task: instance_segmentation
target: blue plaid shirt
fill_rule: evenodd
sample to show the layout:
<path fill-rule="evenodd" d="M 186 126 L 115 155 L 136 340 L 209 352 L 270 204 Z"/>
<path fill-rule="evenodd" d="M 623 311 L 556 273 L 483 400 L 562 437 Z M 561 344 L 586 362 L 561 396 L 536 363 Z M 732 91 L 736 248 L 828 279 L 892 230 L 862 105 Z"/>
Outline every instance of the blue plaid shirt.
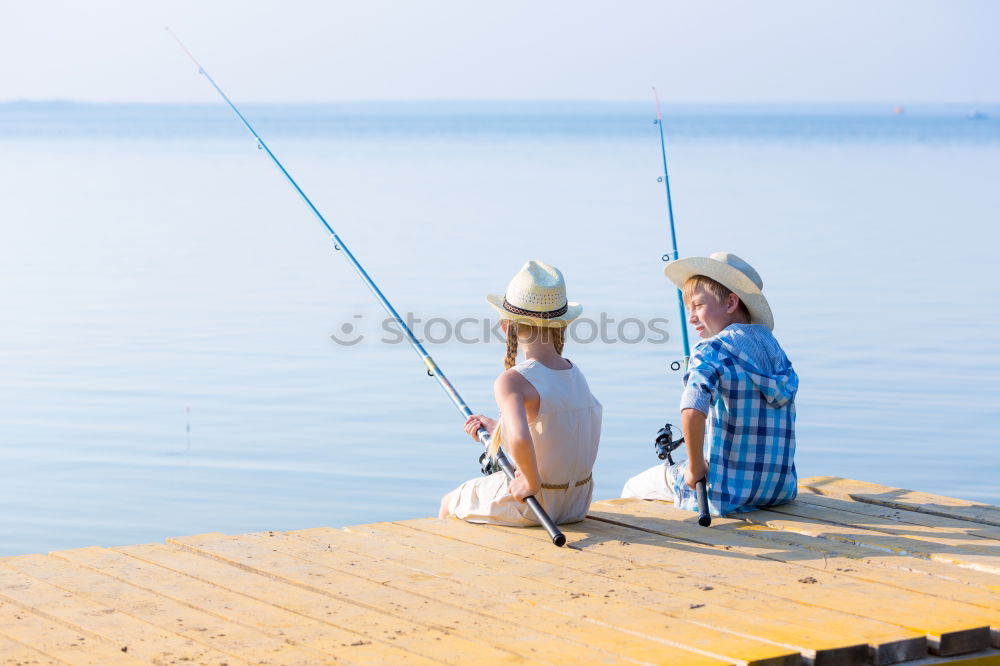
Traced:
<path fill-rule="evenodd" d="M 704 454 L 709 465 L 708 496 L 712 515 L 723 515 L 788 502 L 797 496 L 797 478 L 794 464 L 795 442 L 794 428 L 795 416 L 794 398 L 798 387 L 798 378 L 783 350 L 768 328 L 759 325 L 732 324 L 715 336 L 698 344 L 691 356 L 680 407 L 697 409 L 708 415 Z M 684 462 L 667 468 L 667 477 L 676 498 L 676 507 L 697 510 L 696 495 L 684 482 Z"/>

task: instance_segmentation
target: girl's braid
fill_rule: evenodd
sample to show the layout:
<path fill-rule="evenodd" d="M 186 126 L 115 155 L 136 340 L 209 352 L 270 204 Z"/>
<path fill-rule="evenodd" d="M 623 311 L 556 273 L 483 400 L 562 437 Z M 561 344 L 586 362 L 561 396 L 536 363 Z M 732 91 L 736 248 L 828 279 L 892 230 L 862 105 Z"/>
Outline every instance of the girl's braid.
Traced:
<path fill-rule="evenodd" d="M 518 341 L 518 333 L 517 324 L 511 321 L 508 325 L 506 338 L 507 346 L 504 362 L 505 369 L 509 369 L 515 365 L 517 361 Z M 565 341 L 565 327 L 554 327 L 549 329 L 553 345 L 557 354 L 562 355 Z"/>
<path fill-rule="evenodd" d="M 562 356 L 565 338 L 565 327 L 558 327 L 553 329 L 552 330 L 552 340 L 555 350 L 558 355 Z"/>
<path fill-rule="evenodd" d="M 506 336 L 507 347 L 504 362 L 505 369 L 509 369 L 516 365 L 517 359 L 518 338 L 517 331 L 517 324 L 511 320 L 508 325 Z"/>

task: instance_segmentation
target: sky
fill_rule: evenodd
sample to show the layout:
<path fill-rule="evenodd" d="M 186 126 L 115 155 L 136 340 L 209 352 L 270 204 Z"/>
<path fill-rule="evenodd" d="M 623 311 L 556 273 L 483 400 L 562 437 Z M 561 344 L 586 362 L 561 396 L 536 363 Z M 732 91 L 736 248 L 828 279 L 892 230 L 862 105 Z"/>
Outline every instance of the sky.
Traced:
<path fill-rule="evenodd" d="M 989 0 L 685 1 L 507 0 L 489 3 L 472 0 L 296 0 L 87 0 L 0 0 L 0 101 L 69 100 L 84 102 L 208 102 L 214 93 L 192 71 L 192 65 L 163 29 L 168 25 L 188 45 L 205 67 L 243 102 L 315 102 L 401 100 L 565 100 L 648 101 L 650 85 L 656 85 L 668 101 L 692 103 L 988 103 L 1000 101 L 1000 38 L 1000 3 Z"/>

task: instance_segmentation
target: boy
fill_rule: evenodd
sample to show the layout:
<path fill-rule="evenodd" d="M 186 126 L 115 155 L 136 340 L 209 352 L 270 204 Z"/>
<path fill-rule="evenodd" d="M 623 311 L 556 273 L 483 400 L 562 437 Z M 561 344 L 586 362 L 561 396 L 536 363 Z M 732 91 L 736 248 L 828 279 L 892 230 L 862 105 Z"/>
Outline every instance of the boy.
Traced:
<path fill-rule="evenodd" d="M 712 516 L 745 511 L 792 501 L 798 492 L 795 467 L 794 400 L 799 381 L 788 359 L 771 332 L 774 318 L 762 290 L 763 282 L 751 265 L 733 254 L 720 252 L 705 258 L 688 258 L 669 263 L 664 274 L 682 290 L 690 322 L 704 341 L 697 345 L 689 361 L 680 407 L 688 460 L 671 466 L 658 465 L 628 480 L 621 497 L 673 500 L 678 508 L 697 510 L 694 486 L 706 476 L 709 506 Z"/>

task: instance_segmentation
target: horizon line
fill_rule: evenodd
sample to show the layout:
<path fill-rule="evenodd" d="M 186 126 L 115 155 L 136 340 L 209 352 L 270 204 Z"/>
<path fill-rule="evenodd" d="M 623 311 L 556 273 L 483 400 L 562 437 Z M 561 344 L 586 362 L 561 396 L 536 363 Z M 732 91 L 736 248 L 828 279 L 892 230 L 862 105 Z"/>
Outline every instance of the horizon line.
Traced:
<path fill-rule="evenodd" d="M 241 100 L 243 104 L 266 105 L 289 105 L 306 106 L 366 104 L 559 104 L 626 105 L 654 104 L 651 100 L 639 99 L 527 98 L 398 98 L 390 99 L 364 98 L 317 100 Z M 947 106 L 1000 106 L 1000 101 L 966 100 L 933 101 L 839 100 L 808 101 L 804 100 L 735 100 L 717 101 L 676 100 L 664 102 L 664 106 L 827 106 L 884 106 L 892 108 Z M 16 98 L 12 99 L 0 99 L 0 105 L 85 105 L 182 106 L 214 106 L 218 103 L 210 100 L 144 100 L 83 100 L 63 98 Z"/>

